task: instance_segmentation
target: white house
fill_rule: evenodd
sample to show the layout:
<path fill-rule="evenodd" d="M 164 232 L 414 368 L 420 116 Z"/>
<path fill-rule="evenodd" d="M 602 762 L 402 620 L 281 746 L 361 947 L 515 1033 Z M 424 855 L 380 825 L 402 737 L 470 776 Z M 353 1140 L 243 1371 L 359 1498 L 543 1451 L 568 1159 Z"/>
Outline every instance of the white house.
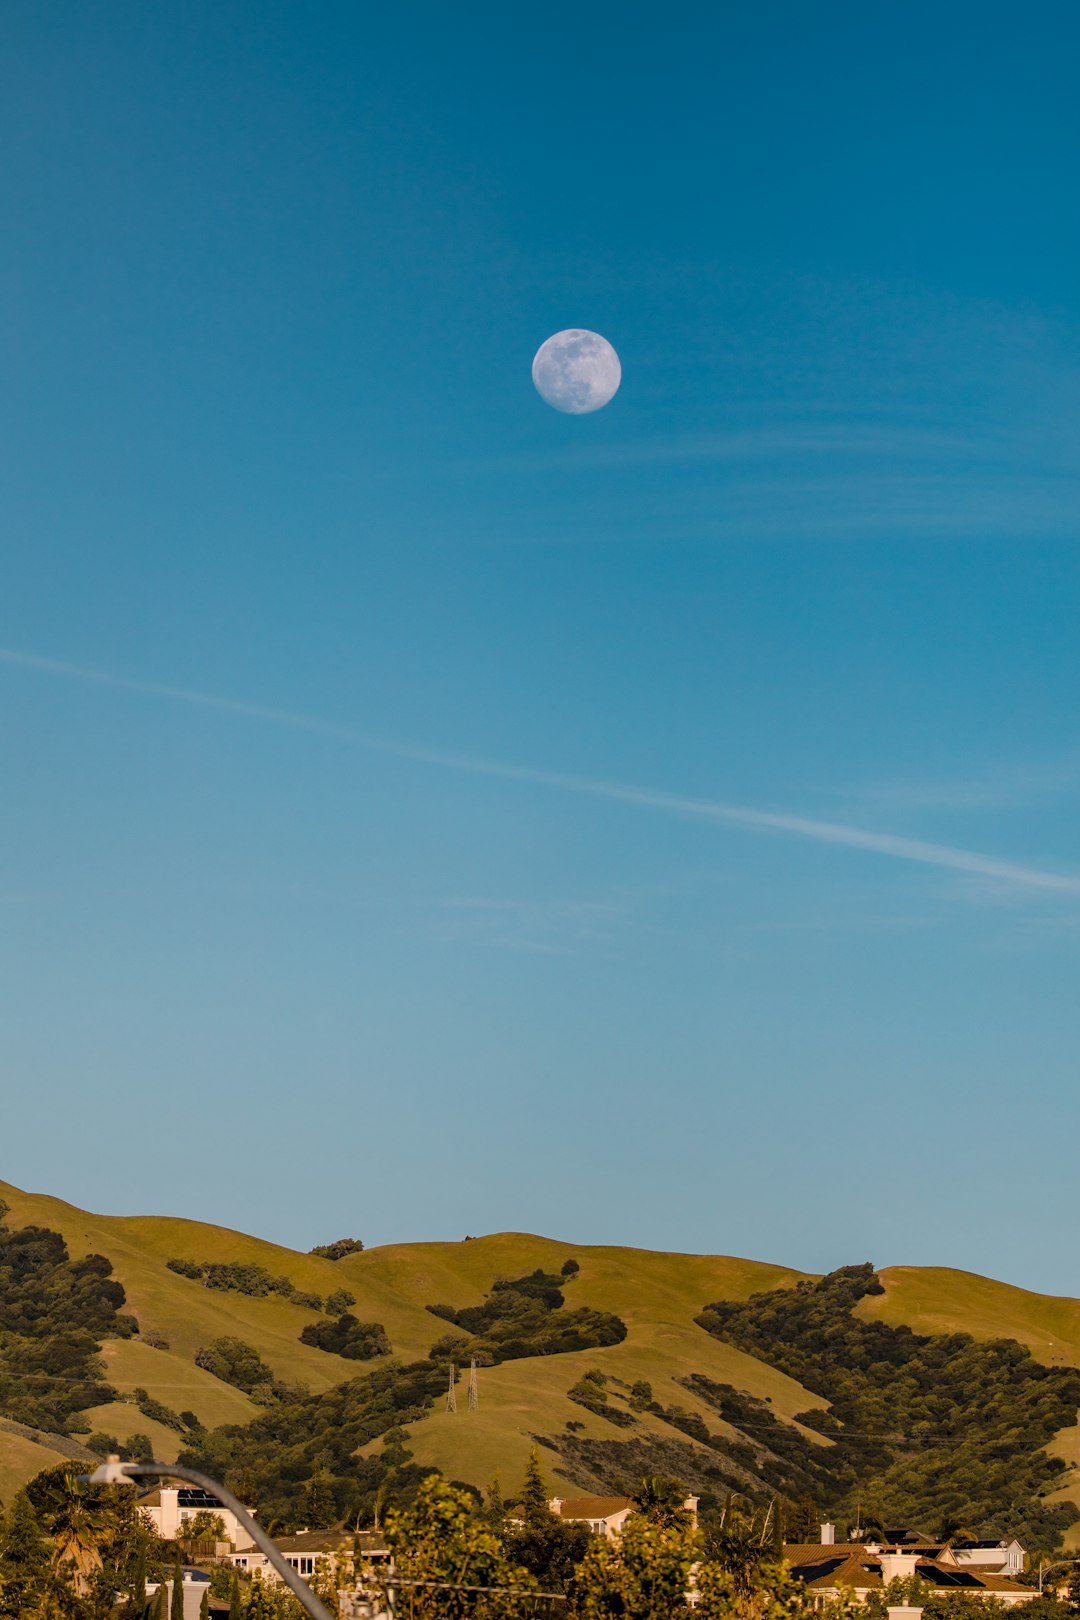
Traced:
<path fill-rule="evenodd" d="M 305 1579 L 310 1579 L 321 1565 L 331 1563 L 335 1556 L 351 1552 L 354 1546 L 365 1564 L 388 1560 L 389 1550 L 383 1538 L 376 1531 L 356 1532 L 337 1526 L 328 1530 L 306 1531 L 274 1539 L 274 1545 L 285 1560 Z M 281 1579 L 264 1553 L 249 1541 L 247 1549 L 238 1549 L 230 1555 L 230 1563 L 247 1574 L 259 1573 L 262 1578 L 274 1584 Z"/>
<path fill-rule="evenodd" d="M 254 1545 L 250 1536 L 240 1524 L 235 1515 L 210 1494 L 198 1488 L 161 1486 L 138 1500 L 138 1506 L 158 1535 L 167 1540 L 183 1539 L 185 1523 L 204 1511 L 212 1513 L 222 1521 L 229 1549 L 240 1550 Z"/>
<path fill-rule="evenodd" d="M 873 1542 L 842 1543 L 824 1539 L 818 1544 L 785 1544 L 783 1554 L 793 1576 L 804 1583 L 816 1599 L 829 1600 L 843 1593 L 864 1600 L 872 1592 L 882 1592 L 893 1579 L 916 1577 L 930 1587 L 936 1597 L 959 1592 L 982 1598 L 996 1598 L 1010 1607 L 1030 1601 L 1038 1595 L 1033 1588 L 1021 1586 L 1010 1577 L 990 1569 L 960 1565 L 953 1548 L 941 1545 L 884 1544 Z"/>
<path fill-rule="evenodd" d="M 975 1541 L 953 1544 L 952 1551 L 958 1564 L 962 1567 L 1014 1577 L 1023 1573 L 1026 1551 L 1016 1539 L 995 1541 Z"/>
<path fill-rule="evenodd" d="M 619 1535 L 627 1519 L 638 1509 L 635 1500 L 626 1496 L 584 1496 L 570 1499 L 555 1497 L 548 1502 L 552 1513 L 565 1522 L 585 1524 L 591 1532 L 613 1540 Z M 697 1513 L 699 1497 L 689 1495 L 682 1504 L 690 1516 L 695 1531 L 698 1524 Z"/>

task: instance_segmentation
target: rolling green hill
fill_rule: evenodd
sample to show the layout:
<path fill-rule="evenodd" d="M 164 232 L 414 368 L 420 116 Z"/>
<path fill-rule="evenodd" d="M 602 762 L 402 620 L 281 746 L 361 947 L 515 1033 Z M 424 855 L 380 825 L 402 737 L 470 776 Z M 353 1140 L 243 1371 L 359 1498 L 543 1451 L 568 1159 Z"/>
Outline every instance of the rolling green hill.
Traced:
<path fill-rule="evenodd" d="M 555 1355 L 531 1355 L 478 1369 L 479 1410 L 468 1411 L 464 1381 L 458 1382 L 456 1415 L 438 1397 L 408 1419 L 410 1461 L 483 1488 L 497 1470 L 508 1488 L 516 1483 L 535 1437 L 547 1443 L 546 1466 L 557 1488 L 607 1486 L 664 1462 L 707 1484 L 719 1461 L 729 1470 L 750 1444 L 771 1446 L 770 1433 L 791 1431 L 796 1415 L 822 1406 L 822 1398 L 756 1355 L 703 1331 L 695 1319 L 711 1301 L 739 1301 L 802 1281 L 801 1273 L 752 1261 L 608 1247 L 581 1247 L 525 1234 L 503 1233 L 462 1242 L 391 1245 L 332 1262 L 199 1222 L 153 1217 L 103 1217 L 0 1183 L 10 1228 L 38 1224 L 61 1233 L 73 1259 L 95 1252 L 108 1258 L 139 1326 L 139 1336 L 110 1338 L 101 1347 L 107 1379 L 122 1398 L 84 1414 L 91 1425 L 126 1441 L 134 1433 L 150 1434 L 155 1452 L 171 1461 L 183 1441 L 176 1429 L 152 1422 L 131 1400 L 138 1386 L 173 1410 L 193 1412 L 207 1429 L 252 1423 L 266 1408 L 194 1363 L 195 1353 L 210 1341 L 231 1335 L 253 1346 L 280 1382 L 317 1394 L 369 1374 L 379 1364 L 345 1359 L 300 1342 L 300 1330 L 327 1317 L 279 1296 L 217 1291 L 167 1268 L 169 1259 L 259 1266 L 303 1291 L 324 1296 L 343 1286 L 355 1296 L 354 1315 L 385 1326 L 396 1362 L 419 1362 L 447 1328 L 426 1306 L 479 1306 L 497 1278 L 524 1277 L 537 1270 L 556 1274 L 569 1257 L 581 1268 L 565 1286 L 566 1307 L 613 1313 L 627 1328 L 622 1342 Z M 929 1333 L 968 1333 L 978 1340 L 1013 1337 L 1047 1365 L 1080 1366 L 1080 1302 L 1041 1296 L 961 1272 L 903 1267 L 881 1272 L 884 1293 L 859 1301 L 856 1315 Z M 55 1458 L 47 1449 L 0 1430 L 0 1489 L 5 1490 Z M 686 1381 L 695 1376 L 713 1386 L 730 1386 L 764 1404 L 757 1419 L 735 1425 Z M 1069 1465 L 1053 1493 L 1058 1500 L 1080 1499 L 1080 1428 L 1064 1428 L 1048 1448 Z M 570 1399 L 568 1391 L 592 1368 L 608 1378 L 607 1398 L 622 1422 Z M 807 1456 L 832 1444 L 828 1436 L 798 1424 Z M 714 1439 L 732 1441 L 732 1456 L 720 1458 L 697 1437 L 703 1425 Z M 628 1412 L 630 1388 L 643 1379 L 652 1399 Z M 378 1433 L 359 1446 L 360 1458 L 380 1453 Z M 755 1461 L 742 1457 L 752 1480 Z"/>

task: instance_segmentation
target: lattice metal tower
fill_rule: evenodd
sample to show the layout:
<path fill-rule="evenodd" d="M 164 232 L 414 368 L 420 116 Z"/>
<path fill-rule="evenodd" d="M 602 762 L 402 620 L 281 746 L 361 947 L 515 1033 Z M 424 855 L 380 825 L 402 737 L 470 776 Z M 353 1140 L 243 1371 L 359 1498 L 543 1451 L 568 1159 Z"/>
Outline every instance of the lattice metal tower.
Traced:
<path fill-rule="evenodd" d="M 452 1414 L 456 1414 L 457 1409 L 456 1400 L 456 1367 L 451 1363 L 449 1371 L 449 1383 L 446 1401 L 446 1411 Z"/>
<path fill-rule="evenodd" d="M 468 1409 L 475 1412 L 478 1408 L 478 1391 L 477 1370 L 474 1358 L 470 1364 L 468 1391 Z"/>

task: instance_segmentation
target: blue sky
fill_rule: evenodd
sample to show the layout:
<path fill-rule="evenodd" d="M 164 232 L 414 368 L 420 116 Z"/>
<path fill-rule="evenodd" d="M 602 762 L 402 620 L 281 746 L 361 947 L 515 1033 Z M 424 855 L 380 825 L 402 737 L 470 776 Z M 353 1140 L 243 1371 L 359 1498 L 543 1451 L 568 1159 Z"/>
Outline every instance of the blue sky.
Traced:
<path fill-rule="evenodd" d="M 970 5 L 403 7 L 11 4 L 0 24 L 3 258 L 0 274 L 0 1062 L 7 1092 L 0 1175 L 102 1210 L 197 1214 L 305 1247 L 349 1232 L 375 1243 L 517 1227 L 571 1239 L 742 1253 L 816 1269 L 861 1259 L 963 1266 L 1050 1291 L 1080 1293 L 1073 1228 L 1080 948 L 1080 559 L 1080 318 L 1075 7 Z M 534 394 L 529 365 L 541 340 L 567 325 L 600 330 L 620 351 L 624 385 L 609 408 L 561 417 Z"/>

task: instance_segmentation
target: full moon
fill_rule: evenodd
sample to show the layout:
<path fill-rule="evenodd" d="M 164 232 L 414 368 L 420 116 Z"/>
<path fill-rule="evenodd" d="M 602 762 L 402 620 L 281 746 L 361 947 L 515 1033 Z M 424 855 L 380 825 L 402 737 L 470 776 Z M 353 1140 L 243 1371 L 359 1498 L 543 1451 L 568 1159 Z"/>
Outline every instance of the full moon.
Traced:
<path fill-rule="evenodd" d="M 602 408 L 613 398 L 621 383 L 621 366 L 618 355 L 610 343 L 598 333 L 583 329 L 567 329 L 550 336 L 537 351 L 532 364 L 532 377 L 537 391 L 548 404 L 563 413 L 586 414 Z"/>

